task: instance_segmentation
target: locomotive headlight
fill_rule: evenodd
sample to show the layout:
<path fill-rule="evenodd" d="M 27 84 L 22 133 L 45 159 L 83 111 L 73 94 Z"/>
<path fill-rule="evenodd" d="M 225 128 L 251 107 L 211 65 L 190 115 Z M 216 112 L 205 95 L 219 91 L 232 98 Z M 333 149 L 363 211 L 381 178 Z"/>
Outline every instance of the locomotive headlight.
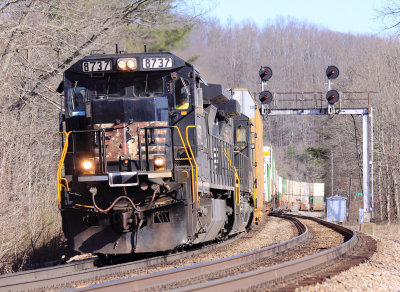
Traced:
<path fill-rule="evenodd" d="M 157 170 L 163 170 L 165 169 L 166 161 L 164 157 L 160 156 L 159 156 L 155 158 L 153 162 L 154 164 L 154 169 Z"/>
<path fill-rule="evenodd" d="M 125 60 L 124 59 L 120 59 L 119 61 L 118 59 L 117 65 L 118 63 L 118 68 L 122 70 L 126 70 L 127 66 L 127 64 Z"/>
<path fill-rule="evenodd" d="M 131 59 L 127 60 L 126 64 L 129 69 L 132 70 L 136 69 L 137 68 L 136 59 Z"/>
<path fill-rule="evenodd" d="M 120 58 L 122 59 L 118 59 L 117 62 L 118 68 L 121 70 L 135 70 L 137 67 L 137 60 L 134 58 Z"/>
<path fill-rule="evenodd" d="M 82 161 L 81 165 L 84 171 L 84 174 L 94 174 L 94 160 L 93 158 L 91 159 L 86 159 Z"/>

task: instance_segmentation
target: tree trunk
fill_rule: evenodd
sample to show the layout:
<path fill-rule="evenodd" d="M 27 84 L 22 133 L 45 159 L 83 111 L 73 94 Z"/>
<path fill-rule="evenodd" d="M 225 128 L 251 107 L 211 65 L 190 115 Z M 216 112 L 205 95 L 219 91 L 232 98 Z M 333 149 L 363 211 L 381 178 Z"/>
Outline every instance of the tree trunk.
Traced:
<path fill-rule="evenodd" d="M 393 175 L 393 171 L 392 173 L 393 181 L 394 197 L 396 209 L 396 217 L 397 221 L 399 220 L 400 216 L 400 205 L 398 191 L 398 185 L 396 180 Z"/>

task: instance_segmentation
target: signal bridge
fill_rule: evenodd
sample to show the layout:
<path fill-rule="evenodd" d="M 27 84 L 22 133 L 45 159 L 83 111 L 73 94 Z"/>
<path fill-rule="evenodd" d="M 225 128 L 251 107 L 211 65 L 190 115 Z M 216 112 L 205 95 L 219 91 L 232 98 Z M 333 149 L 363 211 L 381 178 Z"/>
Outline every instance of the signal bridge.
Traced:
<path fill-rule="evenodd" d="M 369 153 L 369 136 L 371 139 L 371 147 L 373 146 L 373 139 L 372 108 L 370 104 L 371 95 L 377 92 L 366 91 L 350 92 L 352 91 L 339 92 L 331 88 L 331 79 L 336 79 L 339 75 L 339 69 L 335 66 L 329 66 L 326 71 L 326 75 L 328 79 L 328 90 L 326 93 L 322 92 L 278 92 L 272 93 L 266 90 L 267 81 L 272 77 L 272 70 L 265 66 L 260 69 L 259 74 L 261 81 L 261 91 L 259 97 L 261 104 L 262 102 L 261 112 L 264 117 L 272 116 L 293 115 L 328 115 L 332 117 L 336 115 L 359 115 L 362 117 L 363 129 L 363 214 L 360 215 L 359 223 L 369 223 L 372 216 L 370 198 L 370 174 L 372 183 L 371 188 L 373 194 L 373 152 L 371 148 L 371 159 Z M 369 116 L 371 119 L 371 137 L 369 134 Z"/>
<path fill-rule="evenodd" d="M 265 116 L 288 115 L 339 115 L 350 114 L 361 115 L 368 114 L 370 107 L 370 97 L 374 92 L 365 91 L 361 92 L 340 92 L 342 97 L 339 101 L 337 106 L 334 104 L 330 104 L 324 97 L 324 92 L 277 92 L 272 94 L 272 99 L 269 104 L 265 103 L 262 104 L 262 114 Z"/>

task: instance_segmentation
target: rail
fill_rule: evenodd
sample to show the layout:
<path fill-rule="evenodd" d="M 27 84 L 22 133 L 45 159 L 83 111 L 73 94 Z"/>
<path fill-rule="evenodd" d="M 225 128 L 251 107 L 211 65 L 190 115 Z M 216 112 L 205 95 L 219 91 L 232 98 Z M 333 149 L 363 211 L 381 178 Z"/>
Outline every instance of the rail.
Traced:
<path fill-rule="evenodd" d="M 68 150 L 71 146 L 69 142 L 69 137 L 72 136 L 72 148 L 70 153 L 74 154 L 78 152 L 76 142 L 76 135 L 86 133 L 94 133 L 94 138 L 95 144 L 99 150 L 98 149 L 99 163 L 99 173 L 104 173 L 107 171 L 106 154 L 105 131 L 104 129 L 98 129 L 96 130 L 82 130 L 66 132 L 62 132 L 59 134 L 66 134 L 66 139 L 63 148 L 57 172 L 57 197 L 59 206 L 61 206 L 61 192 L 62 186 L 69 190 L 68 182 L 66 179 L 61 177 L 62 171 L 62 167 L 64 163 L 66 155 L 68 154 Z M 153 129 L 176 129 L 186 154 L 185 160 L 188 160 L 191 168 L 192 184 L 192 199 L 194 204 L 196 201 L 194 178 L 194 168 L 191 156 L 190 156 L 180 130 L 177 126 L 157 126 L 153 127 L 138 128 L 137 130 L 144 129 L 146 138 L 148 138 L 147 132 Z M 140 133 L 138 139 L 140 168 L 142 171 L 142 155 L 141 150 Z M 148 139 L 145 139 L 146 157 L 146 164 L 148 164 Z M 173 144 L 172 131 L 171 133 L 171 140 Z M 174 158 L 172 153 L 172 160 L 179 160 Z M 65 186 L 60 182 L 65 181 Z M 75 163 L 72 164 L 75 171 Z M 147 166 L 145 170 L 149 170 Z M 170 166 L 174 168 L 174 165 Z"/>
<path fill-rule="evenodd" d="M 272 266 L 239 274 L 233 276 L 185 287 L 174 290 L 177 291 L 211 291 L 210 289 L 222 292 L 223 291 L 236 291 L 242 289 L 247 289 L 251 286 L 256 286 L 270 281 L 274 281 L 318 266 L 324 264 L 329 261 L 338 258 L 351 250 L 356 246 L 358 239 L 356 232 L 339 225 L 319 219 L 303 216 L 289 216 L 285 215 L 286 218 L 301 218 L 313 220 L 323 225 L 339 231 L 340 233 L 344 234 L 347 241 L 335 247 L 306 257 L 293 260 Z"/>
<path fill-rule="evenodd" d="M 176 161 L 183 160 L 187 160 L 189 163 L 191 168 L 192 194 L 192 201 L 194 205 L 196 201 L 196 192 L 194 182 L 195 181 L 194 176 L 194 169 L 192 159 L 194 159 L 194 156 L 189 156 L 188 147 L 191 152 L 190 143 L 187 147 L 180 130 L 178 126 L 154 126 L 152 127 L 148 127 L 138 128 L 138 133 L 142 128 L 145 132 L 145 138 L 146 160 L 146 164 L 148 164 L 148 137 L 147 132 L 153 129 L 173 129 L 177 130 L 181 142 L 187 158 L 174 158 L 174 151 L 172 151 L 172 160 Z M 141 163 L 142 158 L 141 147 L 140 134 L 139 136 L 138 143 L 139 147 L 140 167 L 142 170 L 142 161 Z M 171 130 L 171 137 L 172 149 L 174 148 L 172 132 Z M 197 163 L 196 165 L 196 176 L 197 174 Z M 185 134 L 187 135 L 187 130 Z M 188 141 L 187 136 L 186 139 Z M 172 167 L 174 168 L 174 164 Z"/>
<path fill-rule="evenodd" d="M 233 145 L 215 136 L 210 135 L 208 140 L 209 158 L 212 161 L 211 166 L 210 174 L 211 179 L 210 183 L 224 188 L 228 187 L 234 189 L 235 179 L 234 173 L 234 169 L 232 169 L 230 161 L 233 161 Z"/>
<path fill-rule="evenodd" d="M 252 287 L 283 278 L 324 264 L 343 255 L 354 248 L 358 242 L 358 236 L 354 231 L 329 222 L 314 218 L 299 216 L 299 217 L 316 221 L 322 225 L 329 226 L 345 236 L 346 241 L 338 246 L 306 257 L 293 260 L 265 268 L 221 278 L 219 279 L 174 289 L 173 291 L 235 291 Z M 302 235 L 287 242 L 263 249 L 258 251 L 245 254 L 211 262 L 198 264 L 192 266 L 141 276 L 113 281 L 105 283 L 93 285 L 84 288 L 76 289 L 74 291 L 98 291 L 123 290 L 132 290 L 151 289 L 156 290 L 168 287 L 175 287 L 181 281 L 187 282 L 191 279 L 207 279 L 207 275 L 215 275 L 223 270 L 235 268 L 240 266 L 257 262 L 262 258 L 282 252 L 286 250 L 288 242 L 299 244 L 298 238 L 302 237 L 304 241 L 310 233 L 308 230 Z M 293 216 L 283 216 L 290 220 L 299 220 Z M 368 258 L 371 254 L 363 256 Z M 269 250 L 266 254 L 263 253 Z"/>
<path fill-rule="evenodd" d="M 176 282 L 179 279 L 187 279 L 220 271 L 222 269 L 237 267 L 253 262 L 262 258 L 268 257 L 295 247 L 299 245 L 303 244 L 311 238 L 311 233 L 306 226 L 294 218 L 288 218 L 292 221 L 297 221 L 295 224 L 299 231 L 300 235 L 285 242 L 255 251 L 218 260 L 175 269 L 142 276 L 138 276 L 90 286 L 83 288 L 77 289 L 74 291 L 110 291 L 110 289 L 117 291 L 138 291 L 136 290 L 155 288 L 152 290 L 159 290 L 158 288 L 164 285 Z M 228 291 L 234 291 L 240 289 L 239 286 L 235 288 L 232 288 Z M 208 291 L 214 291 L 213 288 L 208 287 Z M 231 277 L 228 277 L 227 283 Z M 191 291 L 197 291 L 195 289 Z"/>
<path fill-rule="evenodd" d="M 275 92 L 273 98 L 273 102 L 268 105 L 262 105 L 269 109 L 296 109 L 300 110 L 311 109 L 322 109 L 327 107 L 328 103 L 325 96 L 327 92 L 310 92 L 295 91 L 291 92 Z M 361 107 L 370 108 L 370 103 L 371 95 L 378 93 L 373 91 L 343 91 L 339 93 L 341 94 L 338 105 L 339 109 L 344 107 L 349 108 L 357 108 Z"/>
<path fill-rule="evenodd" d="M 196 128 L 195 126 L 191 125 L 190 125 L 186 127 L 186 139 L 191 155 L 192 158 L 195 166 L 196 178 L 196 197 L 197 207 L 199 207 L 199 202 L 198 185 L 198 176 L 197 163 L 195 157 L 193 153 L 192 148 L 189 141 L 188 132 L 189 128 Z"/>
<path fill-rule="evenodd" d="M 59 286 L 75 282 L 79 283 L 92 278 L 99 278 L 120 273 L 125 273 L 134 272 L 138 269 L 174 261 L 196 255 L 222 247 L 232 243 L 247 233 L 242 233 L 225 241 L 196 248 L 192 250 L 165 255 L 157 256 L 111 266 L 97 267 L 95 265 L 96 258 L 91 258 L 57 266 L 32 270 L 2 275 L 0 277 L 0 291 L 28 291 L 37 289 L 42 291 L 49 290 L 56 290 L 53 288 Z"/>
<path fill-rule="evenodd" d="M 240 205 L 240 178 L 239 178 L 237 170 L 235 166 L 231 164 L 233 163 L 232 162 L 228 155 L 225 148 L 224 150 L 223 148 L 224 154 L 229 163 L 229 166 L 234 170 L 235 186 L 235 190 L 234 188 L 235 194 L 235 201 L 237 205 Z"/>
<path fill-rule="evenodd" d="M 250 167 L 250 160 L 248 157 L 241 153 L 235 150 L 234 155 L 234 164 L 237 170 L 237 174 L 242 186 L 242 191 L 248 192 L 252 192 L 252 185 L 250 185 L 251 178 L 252 174 Z"/>
<path fill-rule="evenodd" d="M 62 169 L 67 151 L 68 147 L 68 142 L 69 136 L 72 132 L 60 132 L 60 134 L 64 134 L 66 137 L 65 143 L 64 143 L 61 155 L 60 160 L 57 171 L 57 200 L 59 208 L 61 208 L 61 191 L 64 186 L 67 190 L 69 190 L 68 181 L 64 178 L 62 178 Z M 65 187 L 62 183 L 62 180 L 63 181 L 67 182 L 66 183 Z"/>
<path fill-rule="evenodd" d="M 207 282 L 176 289 L 176 291 L 231 291 L 243 289 L 278 279 L 318 266 L 336 258 L 355 247 L 359 238 L 355 232 L 341 226 L 315 218 L 300 216 L 288 216 L 283 217 L 294 222 L 301 235 L 286 242 L 251 252 L 219 260 L 152 274 L 119 280 L 73 289 L 75 291 L 110 291 L 110 289 L 122 291 L 128 291 L 155 288 L 175 283 L 183 279 L 187 280 L 208 274 L 212 275 L 224 269 L 238 267 L 274 255 L 303 244 L 310 239 L 311 233 L 304 224 L 299 221 L 297 217 L 316 221 L 323 225 L 332 227 L 345 236 L 346 242 L 328 250 L 309 256 L 261 269 Z M 113 274 L 133 272 L 138 268 L 164 262 L 181 258 L 182 254 L 175 254 L 168 257 L 164 256 L 139 261 L 135 263 L 129 263 L 99 268 L 89 268 L 93 264 L 93 260 L 49 268 L 0 276 L 0 290 L 12 291 L 19 290 L 53 288 L 66 283 L 85 281 L 93 277 L 102 277 Z M 204 250 L 186 252 L 186 256 L 196 253 L 204 252 Z"/>

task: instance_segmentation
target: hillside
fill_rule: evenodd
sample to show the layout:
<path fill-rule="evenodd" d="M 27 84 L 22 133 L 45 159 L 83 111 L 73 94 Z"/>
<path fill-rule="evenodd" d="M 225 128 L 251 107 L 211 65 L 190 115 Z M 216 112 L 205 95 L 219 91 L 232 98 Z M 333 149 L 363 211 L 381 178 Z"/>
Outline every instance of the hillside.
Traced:
<path fill-rule="evenodd" d="M 371 95 L 374 118 L 374 196 L 376 221 L 393 220 L 400 212 L 398 185 L 399 167 L 399 144 L 399 133 L 395 129 L 399 107 L 398 96 L 399 87 L 398 76 L 400 46 L 396 38 L 381 38 L 371 35 L 359 35 L 345 34 L 317 28 L 308 24 L 287 19 L 283 19 L 261 29 L 251 23 L 235 24 L 226 28 L 215 21 L 195 26 L 188 40 L 189 45 L 185 49 L 178 52 L 184 58 L 199 55 L 195 63 L 206 79 L 221 83 L 228 87 L 245 87 L 255 92 L 260 92 L 258 72 L 260 66 L 270 66 L 274 75 L 268 83 L 268 89 L 273 92 L 327 91 L 327 79 L 324 72 L 329 65 L 336 65 L 340 70 L 340 77 L 334 81 L 333 87 L 340 91 L 373 91 L 378 93 Z M 352 203 L 351 221 L 357 220 L 358 208 L 362 206 L 361 197 L 355 197 L 355 193 L 362 192 L 362 135 L 361 118 L 354 116 L 336 116 L 331 119 L 327 116 L 317 117 L 270 117 L 264 121 L 265 130 L 263 143 L 272 144 L 277 153 L 278 171 L 282 176 L 305 181 L 323 181 L 326 185 L 326 195 L 331 196 L 331 158 L 333 162 L 333 194 L 347 196 L 350 192 Z"/>

